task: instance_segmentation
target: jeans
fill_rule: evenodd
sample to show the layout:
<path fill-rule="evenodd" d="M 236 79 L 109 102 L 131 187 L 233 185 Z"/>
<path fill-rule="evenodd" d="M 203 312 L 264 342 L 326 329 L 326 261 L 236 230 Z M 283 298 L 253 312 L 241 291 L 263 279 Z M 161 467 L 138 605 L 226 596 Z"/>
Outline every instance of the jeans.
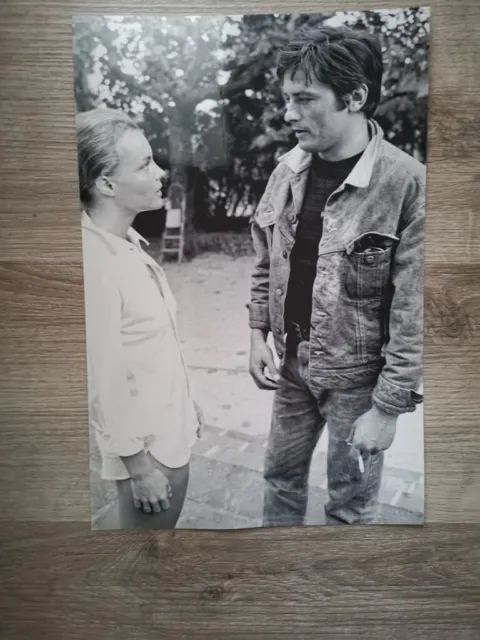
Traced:
<path fill-rule="evenodd" d="M 308 498 L 308 476 L 313 453 L 323 429 L 328 421 L 328 442 L 327 471 L 329 500 L 325 506 L 327 524 L 373 523 L 376 518 L 383 466 L 383 452 L 363 455 L 364 468 L 362 472 L 358 458 L 352 456 L 350 441 L 355 420 L 372 407 L 372 394 L 375 384 L 347 389 L 327 389 L 313 395 L 308 383 L 309 343 L 303 340 L 296 348 L 288 347 L 281 370 L 280 388 L 275 392 L 270 433 L 264 464 L 265 489 L 263 522 L 264 526 L 291 526 L 304 524 Z"/>

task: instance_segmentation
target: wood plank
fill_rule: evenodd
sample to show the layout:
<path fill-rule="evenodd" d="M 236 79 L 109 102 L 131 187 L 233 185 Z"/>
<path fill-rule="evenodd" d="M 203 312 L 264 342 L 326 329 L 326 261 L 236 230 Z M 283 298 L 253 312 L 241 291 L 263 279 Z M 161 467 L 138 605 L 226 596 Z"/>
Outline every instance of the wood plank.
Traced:
<path fill-rule="evenodd" d="M 196 533 L 180 532 L 91 534 L 85 525 L 70 523 L 41 524 L 29 522 L 3 527 L 0 536 L 2 583 L 2 637 L 15 638 L 135 638 L 292 638 L 356 638 L 370 640 L 425 638 L 477 639 L 480 596 L 478 585 L 478 525 L 429 526 L 412 532 L 407 528 L 361 528 L 337 528 L 333 537 L 331 528 L 282 529 L 244 533 Z"/>
<path fill-rule="evenodd" d="M 429 130 L 428 203 L 425 285 L 425 341 L 426 527 L 391 527 L 274 529 L 240 532 L 91 533 L 89 523 L 88 458 L 82 268 L 76 172 L 70 26 L 72 13 L 239 13 L 237 1 L 170 2 L 134 1 L 3 0 L 0 7 L 0 295 L 0 572 L 0 634 L 2 638 L 173 638 L 364 638 L 368 640 L 477 639 L 480 631 L 479 379 L 480 163 L 480 4 L 475 0 L 432 0 L 432 34 Z M 338 0 L 334 2 L 295 2 L 294 11 L 399 7 L 398 0 Z M 263 13 L 293 10 L 291 1 L 244 2 L 242 10 Z"/>

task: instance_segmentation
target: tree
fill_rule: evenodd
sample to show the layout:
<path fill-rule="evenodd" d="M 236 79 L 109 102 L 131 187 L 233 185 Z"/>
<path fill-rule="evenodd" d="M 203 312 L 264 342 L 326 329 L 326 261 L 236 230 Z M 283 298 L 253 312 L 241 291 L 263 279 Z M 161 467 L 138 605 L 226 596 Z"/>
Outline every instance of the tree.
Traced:
<path fill-rule="evenodd" d="M 175 180 L 183 183 L 187 192 L 186 252 L 194 254 L 194 228 L 219 229 L 231 227 L 235 211 L 251 211 L 260 197 L 278 156 L 296 143 L 283 119 L 283 101 L 275 74 L 277 52 L 290 34 L 306 23 L 313 25 L 333 20 L 358 28 L 367 28 L 379 37 L 385 61 L 383 100 L 375 114 L 390 141 L 424 161 L 426 153 L 426 119 L 428 40 L 428 12 L 422 9 L 410 9 L 405 11 L 351 12 L 340 14 L 293 14 L 185 17 L 111 18 L 98 17 L 78 20 L 74 25 L 75 94 L 79 111 L 101 103 L 123 109 L 140 122 L 156 154 Z"/>

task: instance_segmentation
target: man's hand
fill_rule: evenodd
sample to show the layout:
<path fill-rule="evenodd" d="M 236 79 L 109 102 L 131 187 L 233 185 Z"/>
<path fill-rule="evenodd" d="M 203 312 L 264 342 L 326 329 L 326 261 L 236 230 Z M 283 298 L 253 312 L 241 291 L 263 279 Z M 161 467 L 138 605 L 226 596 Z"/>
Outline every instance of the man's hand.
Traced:
<path fill-rule="evenodd" d="M 132 491 L 134 499 L 134 504 L 136 508 L 143 508 L 144 512 L 148 513 L 152 511 L 158 512 L 169 509 L 170 505 L 169 498 L 172 498 L 172 491 L 169 482 L 163 473 L 158 468 L 154 468 L 145 475 L 132 477 L 131 482 Z"/>
<path fill-rule="evenodd" d="M 194 403 L 198 422 L 197 433 L 197 438 L 201 438 L 204 432 L 205 426 L 205 417 L 203 411 L 199 405 L 195 402 Z"/>
<path fill-rule="evenodd" d="M 384 412 L 374 405 L 371 409 L 358 418 L 355 422 L 352 443 L 352 455 L 358 456 L 358 452 L 376 453 L 388 449 L 391 445 L 394 439 L 396 431 L 397 415 L 392 415 Z"/>
<path fill-rule="evenodd" d="M 258 329 L 253 329 L 251 336 L 250 367 L 249 366 L 250 373 L 258 388 L 265 390 L 275 390 L 279 388 L 278 381 L 280 377 L 274 362 L 273 354 L 269 346 L 267 345 L 265 332 Z M 265 368 L 268 368 L 270 379 L 265 374 Z"/>

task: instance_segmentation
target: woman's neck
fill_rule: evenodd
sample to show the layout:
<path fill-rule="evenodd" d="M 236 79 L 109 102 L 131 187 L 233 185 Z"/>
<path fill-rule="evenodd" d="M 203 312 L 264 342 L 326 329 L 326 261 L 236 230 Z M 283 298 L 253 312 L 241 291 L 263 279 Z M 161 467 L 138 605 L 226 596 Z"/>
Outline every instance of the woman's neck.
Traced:
<path fill-rule="evenodd" d="M 104 202 L 98 203 L 88 207 L 87 212 L 94 224 L 101 229 L 105 231 L 113 234 L 123 239 L 126 239 L 128 230 L 134 221 L 136 214 L 120 208 L 116 203 Z"/>

